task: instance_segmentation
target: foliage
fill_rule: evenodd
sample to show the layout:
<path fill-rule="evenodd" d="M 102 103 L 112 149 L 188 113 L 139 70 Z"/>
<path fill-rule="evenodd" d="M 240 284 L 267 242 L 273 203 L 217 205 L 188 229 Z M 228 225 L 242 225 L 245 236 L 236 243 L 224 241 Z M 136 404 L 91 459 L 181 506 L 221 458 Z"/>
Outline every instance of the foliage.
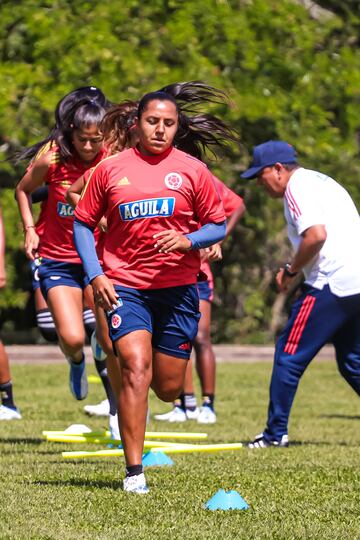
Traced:
<path fill-rule="evenodd" d="M 214 105 L 210 108 L 231 123 L 239 131 L 242 143 L 237 149 L 234 145 L 218 162 L 209 162 L 216 174 L 246 198 L 248 213 L 224 247 L 224 263 L 215 269 L 219 310 L 215 308 L 215 339 L 231 341 L 239 339 L 267 339 L 271 307 L 276 294 L 273 281 L 269 276 L 284 260 L 287 251 L 281 207 L 248 183 L 240 182 L 239 172 L 248 165 L 251 146 L 270 138 L 290 140 L 298 150 L 304 165 L 320 169 L 335 177 L 349 189 L 356 202 L 360 203 L 359 171 L 360 54 L 358 46 L 359 12 L 356 2 L 339 3 L 330 1 L 319 2 L 327 14 L 315 18 L 308 2 L 292 0 L 187 0 L 155 0 L 150 3 L 131 0 L 125 2 L 77 0 L 23 0 L 15 5 L 9 0 L 3 0 L 0 7 L 0 115 L 0 150 L 6 159 L 19 147 L 31 144 L 46 135 L 53 122 L 53 110 L 60 97 L 77 86 L 96 83 L 113 100 L 136 99 L 145 92 L 178 80 L 200 79 L 227 91 L 230 97 L 229 106 Z M 9 306 L 22 306 L 24 301 L 22 282 L 29 281 L 22 272 L 16 283 L 17 263 L 21 258 L 17 250 L 20 242 L 12 197 L 6 191 L 1 198 L 9 207 L 7 228 L 10 253 L 8 264 L 10 283 L 7 295 Z M 4 160 L 0 165 L 0 182 L 3 187 L 14 186 L 22 171 Z"/>

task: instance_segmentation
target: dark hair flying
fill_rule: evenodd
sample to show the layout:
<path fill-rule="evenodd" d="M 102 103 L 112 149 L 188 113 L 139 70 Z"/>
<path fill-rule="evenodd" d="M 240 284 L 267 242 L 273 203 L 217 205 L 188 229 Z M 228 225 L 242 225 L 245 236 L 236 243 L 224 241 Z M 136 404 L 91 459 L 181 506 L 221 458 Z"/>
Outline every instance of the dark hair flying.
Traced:
<path fill-rule="evenodd" d="M 179 128 L 174 140 L 174 145 L 179 149 L 201 159 L 206 151 L 211 151 L 216 157 L 218 149 L 226 147 L 230 141 L 238 142 L 238 134 L 222 120 L 211 114 L 199 112 L 200 107 L 207 103 L 225 104 L 227 99 L 225 92 L 199 81 L 190 81 L 168 85 L 155 92 L 146 93 L 139 102 L 127 100 L 112 106 L 108 109 L 101 122 L 100 129 L 107 144 L 113 153 L 131 146 L 131 131 L 135 125 L 136 119 L 141 117 L 149 102 L 155 99 L 171 101 L 176 107 L 179 117 Z"/>

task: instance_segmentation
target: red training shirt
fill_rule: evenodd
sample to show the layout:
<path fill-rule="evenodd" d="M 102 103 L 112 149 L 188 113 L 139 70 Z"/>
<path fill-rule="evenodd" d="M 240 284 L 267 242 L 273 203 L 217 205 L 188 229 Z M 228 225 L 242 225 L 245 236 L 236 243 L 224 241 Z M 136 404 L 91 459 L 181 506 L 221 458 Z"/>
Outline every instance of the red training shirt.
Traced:
<path fill-rule="evenodd" d="M 211 174 L 204 163 L 173 147 L 160 155 L 144 156 L 135 147 L 103 160 L 94 170 L 85 188 L 75 211 L 76 218 L 94 228 L 104 214 L 107 218 L 108 230 L 106 235 L 103 256 L 103 272 L 116 284 L 139 289 L 155 289 L 196 283 L 200 265 L 200 258 L 197 250 L 184 252 L 160 253 L 154 246 L 156 242 L 152 235 L 164 230 L 173 229 L 185 234 L 198 230 L 200 224 L 224 222 L 225 218 L 223 207 Z"/>
<path fill-rule="evenodd" d="M 215 176 L 213 176 L 214 182 L 222 201 L 224 208 L 226 218 L 229 218 L 234 212 L 243 202 L 243 198 L 238 195 L 227 186 L 220 180 Z M 208 260 L 201 261 L 201 271 L 205 273 L 208 277 L 208 281 L 213 282 L 213 277 L 210 265 Z"/>
<path fill-rule="evenodd" d="M 105 155 L 105 149 L 100 151 L 98 155 L 92 163 L 86 166 L 79 159 L 72 159 L 66 162 L 61 162 L 58 147 L 54 146 L 49 150 L 51 153 L 51 164 L 44 180 L 49 186 L 46 212 L 45 219 L 45 226 L 41 235 L 39 249 L 39 253 L 41 257 L 63 262 L 82 264 L 78 255 L 73 242 L 73 228 L 74 212 L 72 207 L 66 202 L 65 195 L 67 190 L 88 168 L 98 163 Z"/>

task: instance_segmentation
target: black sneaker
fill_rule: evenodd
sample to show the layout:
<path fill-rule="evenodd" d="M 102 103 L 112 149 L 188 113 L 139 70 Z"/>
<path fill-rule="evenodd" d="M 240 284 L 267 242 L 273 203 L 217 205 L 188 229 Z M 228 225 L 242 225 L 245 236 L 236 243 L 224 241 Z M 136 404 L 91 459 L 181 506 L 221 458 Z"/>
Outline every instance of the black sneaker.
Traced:
<path fill-rule="evenodd" d="M 261 433 L 255 437 L 254 441 L 253 441 L 247 444 L 248 448 L 252 449 L 256 449 L 274 447 L 288 447 L 289 445 L 289 441 L 288 436 L 287 434 L 283 435 L 280 441 L 270 441 L 266 439 L 265 438 L 263 433 Z"/>

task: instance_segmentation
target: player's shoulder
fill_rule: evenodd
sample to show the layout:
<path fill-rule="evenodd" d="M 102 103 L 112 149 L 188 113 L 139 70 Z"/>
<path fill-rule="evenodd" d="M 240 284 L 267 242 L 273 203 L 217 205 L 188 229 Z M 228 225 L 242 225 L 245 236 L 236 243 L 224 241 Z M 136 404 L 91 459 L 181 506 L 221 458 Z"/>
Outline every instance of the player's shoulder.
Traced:
<path fill-rule="evenodd" d="M 114 155 L 107 156 L 102 159 L 95 165 L 91 168 L 91 175 L 104 173 L 110 170 L 115 166 L 118 161 L 120 154 L 112 154 Z"/>
<path fill-rule="evenodd" d="M 56 141 L 51 140 L 43 144 L 37 152 L 33 159 L 33 163 L 39 160 L 48 160 L 51 162 L 59 162 L 60 160 L 60 156 L 59 149 L 55 142 Z"/>
<path fill-rule="evenodd" d="M 57 168 L 60 163 L 60 157 L 58 149 L 53 143 L 49 142 L 49 143 L 44 144 L 33 158 L 27 167 L 27 171 L 33 174 L 39 173 L 48 175 Z"/>
<path fill-rule="evenodd" d="M 182 165 L 182 166 L 199 173 L 205 171 L 210 174 L 206 164 L 199 159 L 181 150 L 174 148 L 174 151 L 171 156 L 175 165 L 175 161 Z"/>

